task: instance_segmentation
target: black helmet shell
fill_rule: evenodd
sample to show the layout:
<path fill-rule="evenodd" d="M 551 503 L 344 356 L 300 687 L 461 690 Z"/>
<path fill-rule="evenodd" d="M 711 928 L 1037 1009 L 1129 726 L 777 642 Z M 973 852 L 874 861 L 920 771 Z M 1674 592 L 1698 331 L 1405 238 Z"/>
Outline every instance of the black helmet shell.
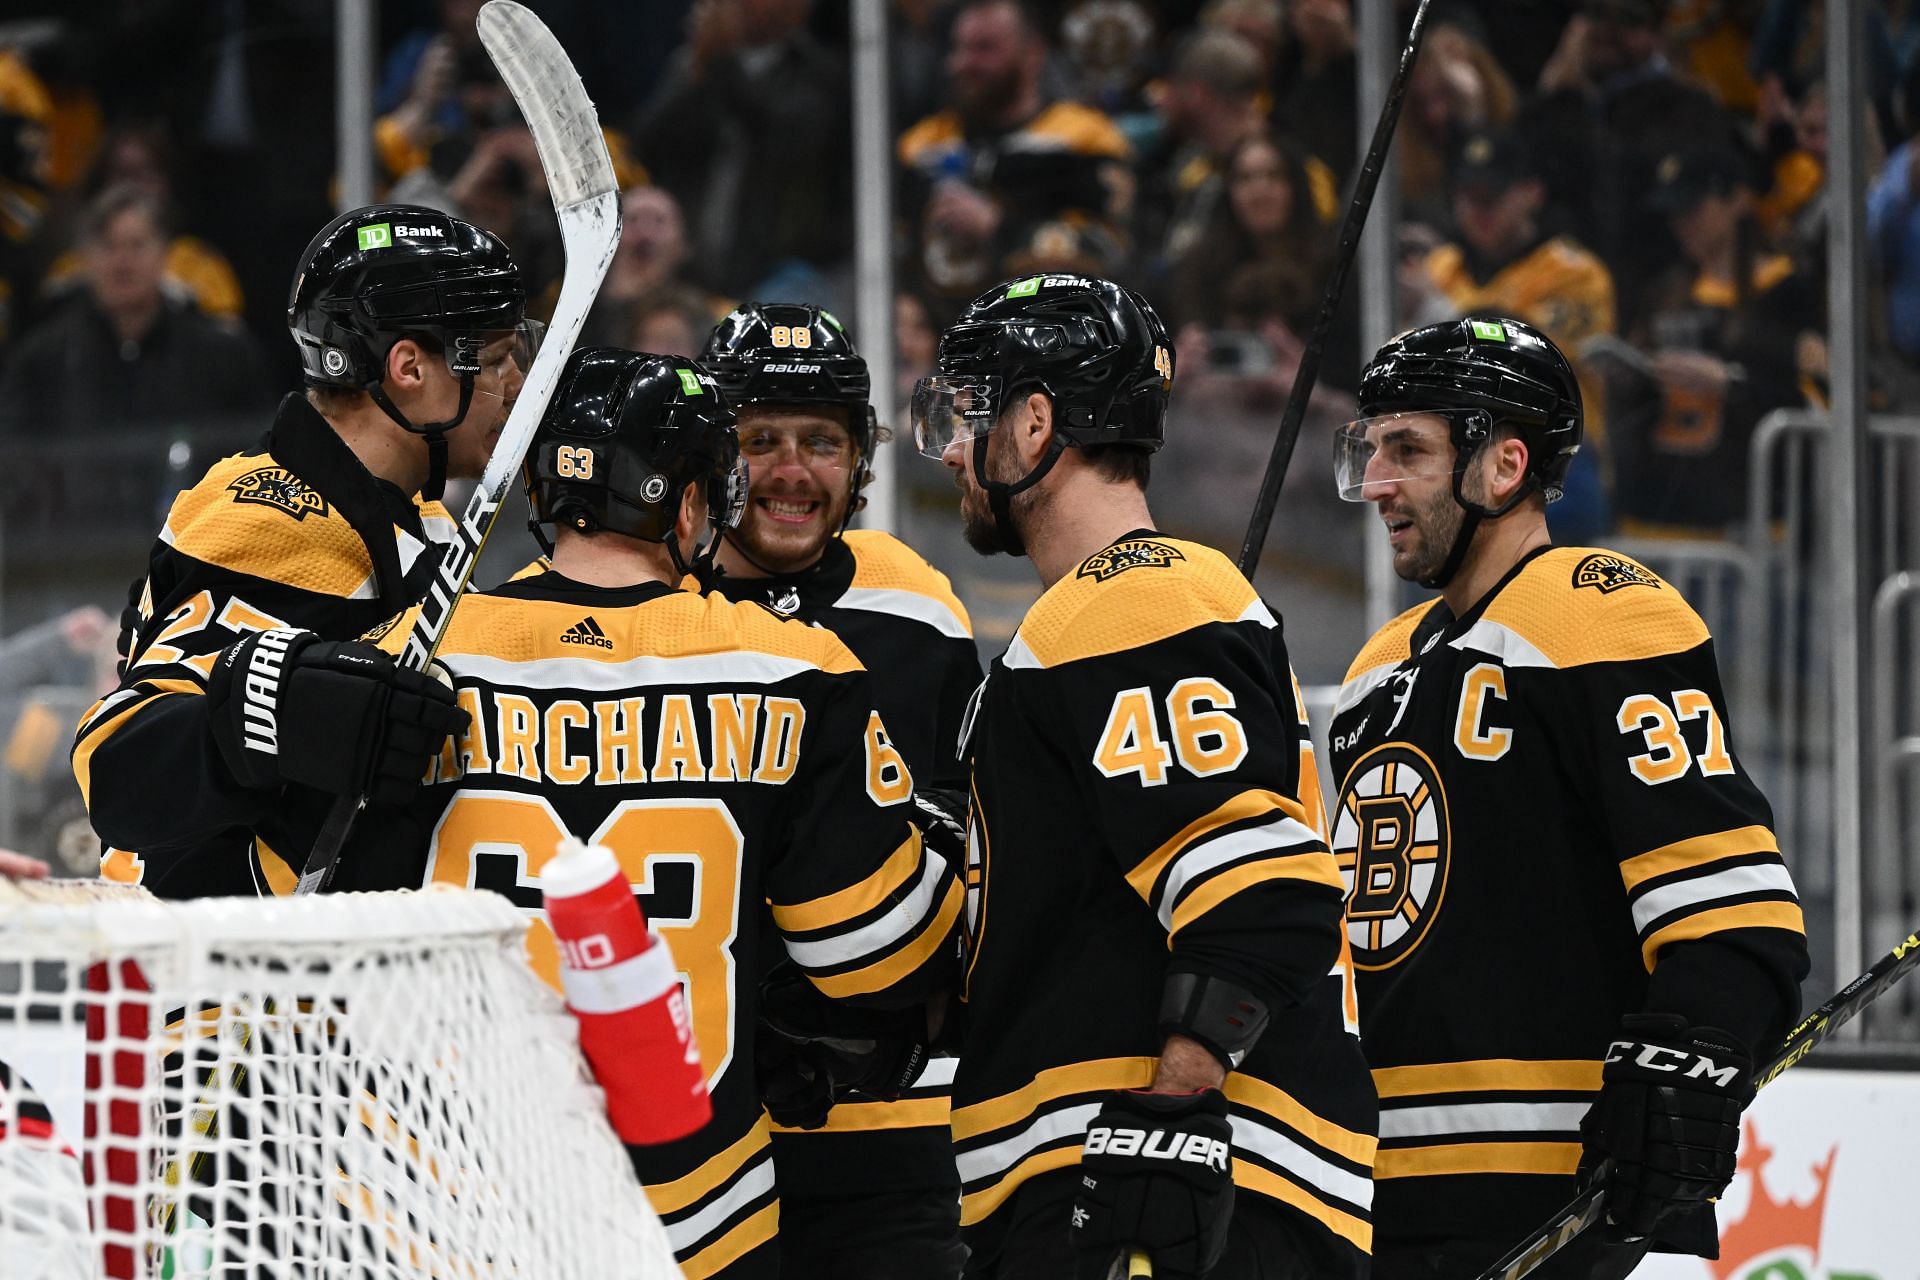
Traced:
<path fill-rule="evenodd" d="M 952 376 L 998 376 L 1006 399 L 1025 387 L 1040 385 L 1054 400 L 1056 429 L 1075 446 L 1123 445 L 1157 451 L 1165 441 L 1165 418 L 1174 372 L 1173 346 L 1163 323 L 1143 296 L 1106 279 L 1074 275 L 1043 275 L 1008 281 L 977 297 L 942 335 L 936 359 L 937 373 Z"/>
<path fill-rule="evenodd" d="M 1489 428 L 1504 424 L 1515 428 L 1528 446 L 1529 470 L 1549 501 L 1557 500 L 1583 433 L 1583 405 L 1578 381 L 1568 360 L 1545 334 L 1523 321 L 1494 316 L 1447 321 L 1406 331 L 1382 347 L 1362 372 L 1358 397 L 1362 417 L 1401 412 L 1442 412 L 1449 418 L 1453 443 L 1462 454 L 1484 442 Z"/>
<path fill-rule="evenodd" d="M 562 524 L 585 531 L 605 530 L 662 543 L 670 538 L 687 483 L 706 484 L 710 516 L 715 523 L 730 523 L 745 493 L 733 491 L 739 453 L 733 413 L 714 379 L 692 360 L 603 347 L 587 347 L 571 354 L 536 432 L 523 469 L 533 527 Z"/>
<path fill-rule="evenodd" d="M 711 333 L 700 358 L 736 410 L 752 404 L 824 405 L 847 408 L 849 428 L 864 459 L 872 457 L 876 418 L 871 407 L 871 381 L 866 361 L 859 355 L 839 320 L 822 307 L 791 303 L 745 303 L 728 314 Z"/>
<path fill-rule="evenodd" d="M 452 353 L 463 335 L 515 329 L 525 317 L 526 290 L 519 269 L 503 241 L 491 233 L 461 219 L 423 206 L 381 203 L 340 214 L 316 235 L 302 256 L 288 304 L 288 320 L 309 384 L 365 388 L 381 382 L 389 349 L 403 336 L 425 332 Z"/>

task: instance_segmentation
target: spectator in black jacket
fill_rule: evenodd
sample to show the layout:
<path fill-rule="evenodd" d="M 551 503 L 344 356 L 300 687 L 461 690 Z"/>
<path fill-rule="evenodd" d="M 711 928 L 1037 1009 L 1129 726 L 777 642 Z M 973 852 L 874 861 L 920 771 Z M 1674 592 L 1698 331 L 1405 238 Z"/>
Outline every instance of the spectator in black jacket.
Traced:
<path fill-rule="evenodd" d="M 163 210 L 150 194 L 122 185 L 106 190 L 88 208 L 83 225 L 81 250 L 86 289 L 15 344 L 0 382 L 0 428 L 7 431 L 108 432 L 136 424 L 168 423 L 201 426 L 224 415 L 258 415 L 271 405 L 258 352 L 251 338 L 223 328 L 163 288 L 169 234 Z"/>

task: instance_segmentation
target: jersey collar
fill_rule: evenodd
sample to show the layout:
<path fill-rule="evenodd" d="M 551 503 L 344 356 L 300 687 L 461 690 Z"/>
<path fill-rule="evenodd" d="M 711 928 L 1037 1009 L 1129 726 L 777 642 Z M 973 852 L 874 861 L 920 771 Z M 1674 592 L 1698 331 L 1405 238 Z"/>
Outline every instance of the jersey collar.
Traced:
<path fill-rule="evenodd" d="M 797 572 L 760 577 L 730 577 L 715 566 L 703 580 L 703 589 L 715 592 L 732 601 L 750 601 L 767 605 L 782 613 L 795 614 L 830 606 L 851 587 L 857 566 L 853 551 L 841 537 L 831 537 L 828 541 L 820 559 L 811 566 Z"/>
<path fill-rule="evenodd" d="M 1527 551 L 1490 590 L 1463 615 L 1456 619 L 1442 597 L 1436 598 L 1411 635 L 1409 653 L 1416 657 L 1427 649 L 1437 636 L 1462 633 L 1474 625 L 1503 590 L 1522 573 L 1533 560 L 1555 548 L 1551 542 Z"/>

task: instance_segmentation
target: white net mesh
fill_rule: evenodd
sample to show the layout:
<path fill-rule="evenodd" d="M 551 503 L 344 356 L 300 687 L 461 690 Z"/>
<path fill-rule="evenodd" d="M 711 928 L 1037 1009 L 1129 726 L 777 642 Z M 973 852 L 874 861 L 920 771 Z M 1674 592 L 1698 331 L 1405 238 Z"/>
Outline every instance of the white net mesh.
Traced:
<path fill-rule="evenodd" d="M 465 1278 L 678 1277 L 666 1242 L 579 1057 L 572 1018 L 523 961 L 523 915 L 497 895 L 456 891 L 166 903 L 97 887 L 0 887 L 0 1223 L 0 1272 L 9 1280 L 79 1277 Z"/>

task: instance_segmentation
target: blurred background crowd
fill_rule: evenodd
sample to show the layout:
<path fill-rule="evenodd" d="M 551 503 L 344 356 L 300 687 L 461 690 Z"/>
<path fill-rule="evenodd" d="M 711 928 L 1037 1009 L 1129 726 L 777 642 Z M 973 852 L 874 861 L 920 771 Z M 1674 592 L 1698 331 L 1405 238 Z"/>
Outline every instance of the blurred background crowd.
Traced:
<path fill-rule="evenodd" d="M 1824 0 L 1438 0 L 1390 158 L 1397 181 L 1397 328 L 1458 314 L 1513 314 L 1545 328 L 1577 362 L 1588 406 L 1588 442 L 1552 523 L 1558 541 L 1691 548 L 1691 562 L 1741 574 L 1740 544 L 1754 526 L 1780 533 L 1796 482 L 1783 465 L 1756 482 L 1757 432 L 1772 413 L 1823 410 L 1827 397 L 1826 234 L 1829 113 L 1852 110 L 1865 137 L 1871 293 L 1865 314 L 1870 409 L 1892 415 L 1920 404 L 1920 3 L 1868 2 L 1864 93 L 1830 104 L 1823 76 Z M 0 24 L 0 635 L 0 841 L 51 853 L 63 828 L 88 855 L 65 778 L 65 730 L 102 668 L 97 653 L 173 493 L 216 456 L 251 442 L 299 371 L 283 314 L 293 263 L 336 204 L 334 6 L 329 0 L 101 0 L 10 0 Z M 1311 331 L 1361 152 L 1353 0 L 890 0 L 895 383 L 875 398 L 896 431 L 942 326 L 979 290 L 1005 277 L 1057 270 L 1107 274 L 1145 292 L 1178 335 L 1171 444 L 1155 464 L 1154 507 L 1165 529 L 1237 548 L 1273 433 Z M 530 0 L 572 55 L 600 110 L 625 196 L 622 242 L 583 340 L 695 355 L 715 319 L 738 299 L 816 301 L 850 315 L 855 293 L 850 7 L 842 0 Z M 473 33 L 478 0 L 384 0 L 372 142 L 379 195 L 450 209 L 505 236 L 549 309 L 563 261 L 530 135 Z M 1333 496 L 1326 439 L 1346 416 L 1365 355 L 1352 287 L 1333 333 L 1260 583 L 1284 607 L 1302 680 L 1334 684 L 1365 634 L 1361 560 L 1377 526 Z M 1035 591 L 1025 566 L 980 562 L 961 549 L 941 468 L 899 449 L 898 530 L 954 578 L 995 654 Z M 1733 644 L 1728 659 L 1763 701 L 1784 653 Z M 1775 632 L 1805 603 L 1743 615 Z"/>

